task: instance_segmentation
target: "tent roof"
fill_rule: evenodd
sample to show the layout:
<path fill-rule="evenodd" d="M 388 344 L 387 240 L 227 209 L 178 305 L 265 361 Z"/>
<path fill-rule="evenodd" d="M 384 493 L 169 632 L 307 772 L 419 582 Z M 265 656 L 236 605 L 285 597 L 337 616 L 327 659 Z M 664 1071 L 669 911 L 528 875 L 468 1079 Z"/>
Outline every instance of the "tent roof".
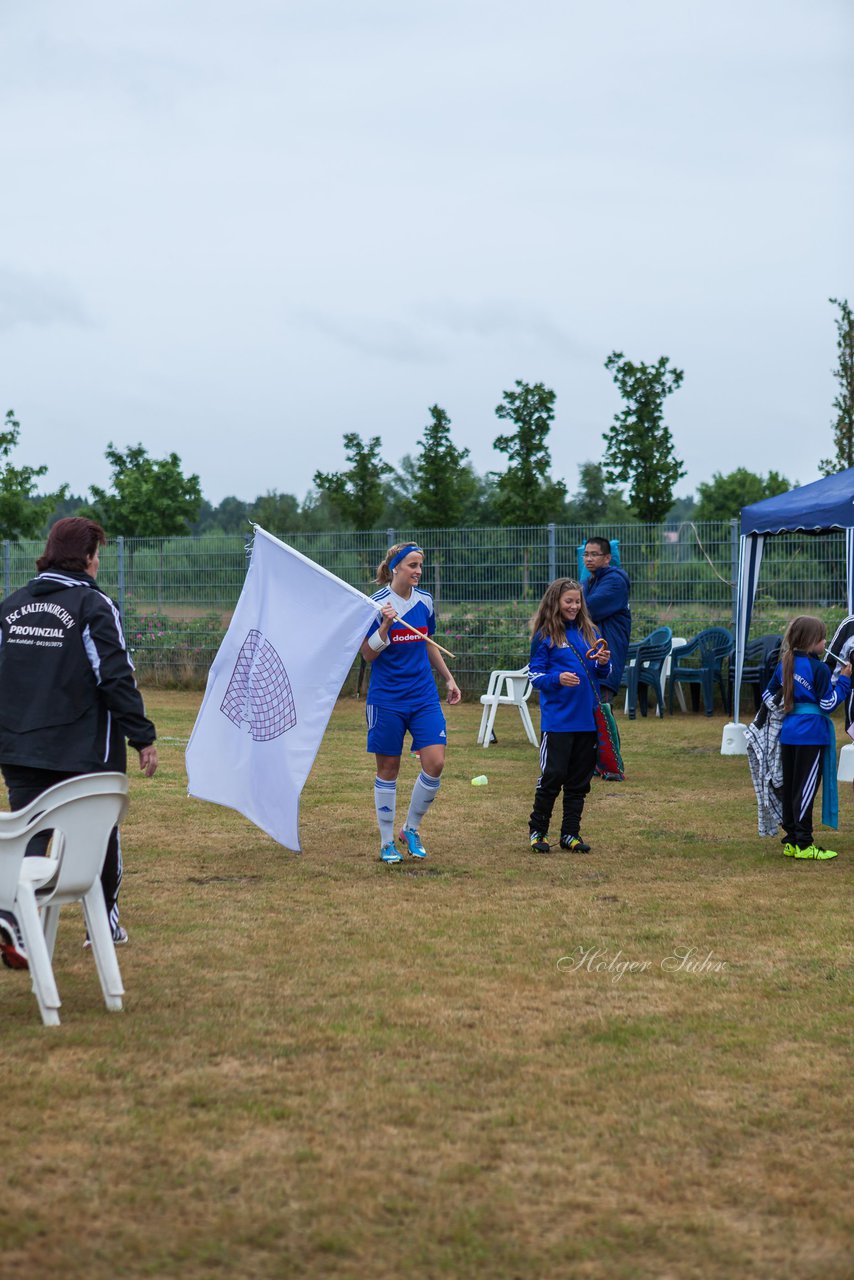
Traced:
<path fill-rule="evenodd" d="M 794 531 L 819 532 L 854 527 L 854 467 L 848 469 L 782 494 L 741 508 L 741 534 L 745 535 L 754 533 L 771 534 Z"/>

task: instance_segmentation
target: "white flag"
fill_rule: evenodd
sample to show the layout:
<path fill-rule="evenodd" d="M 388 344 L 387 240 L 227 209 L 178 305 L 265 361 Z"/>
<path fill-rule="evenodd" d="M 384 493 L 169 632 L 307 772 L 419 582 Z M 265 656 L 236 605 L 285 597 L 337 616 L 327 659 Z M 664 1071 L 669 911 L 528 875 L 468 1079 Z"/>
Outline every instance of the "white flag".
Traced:
<path fill-rule="evenodd" d="M 287 848 L 300 850 L 298 827 L 300 793 L 310 771 L 336 699 L 359 645 L 379 611 L 369 598 L 256 525 L 253 551 L 244 586 L 226 635 L 209 672 L 206 691 L 186 752 L 190 795 L 236 809 Z"/>

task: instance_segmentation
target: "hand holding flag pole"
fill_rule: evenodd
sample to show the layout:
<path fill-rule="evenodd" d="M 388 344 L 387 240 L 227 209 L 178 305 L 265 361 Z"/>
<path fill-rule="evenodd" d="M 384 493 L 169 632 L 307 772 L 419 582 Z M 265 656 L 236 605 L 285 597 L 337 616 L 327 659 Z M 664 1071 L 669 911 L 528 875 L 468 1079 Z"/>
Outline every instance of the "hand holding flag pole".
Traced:
<path fill-rule="evenodd" d="M 438 649 L 443 653 L 453 658 L 457 657 L 453 653 L 446 649 L 431 638 L 407 623 L 395 613 L 395 621 L 400 625 Z"/>

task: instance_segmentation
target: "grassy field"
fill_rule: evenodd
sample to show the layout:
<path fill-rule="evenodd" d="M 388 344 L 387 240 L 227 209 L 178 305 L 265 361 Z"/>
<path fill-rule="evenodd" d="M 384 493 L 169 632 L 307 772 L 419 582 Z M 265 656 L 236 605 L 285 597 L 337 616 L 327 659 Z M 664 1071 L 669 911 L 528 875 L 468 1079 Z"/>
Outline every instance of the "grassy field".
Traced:
<path fill-rule="evenodd" d="M 424 826 L 427 864 L 380 865 L 361 704 L 339 703 L 302 801 L 303 855 L 286 852 L 235 813 L 186 798 L 183 751 L 201 695 L 152 692 L 147 703 L 161 735 L 161 769 L 151 782 L 136 777 L 124 834 L 123 920 L 132 940 L 119 954 L 128 995 L 124 1014 L 105 1012 L 77 913 L 64 912 L 54 963 L 63 1003 L 61 1028 L 43 1029 L 25 974 L 0 972 L 6 1135 L 0 1229 L 2 1279 L 400 1277 L 581 1278 L 850 1278 L 853 1267 L 850 1201 L 850 902 L 854 841 L 851 788 L 841 788 L 841 834 L 817 833 L 841 853 L 832 864 L 794 863 L 756 835 L 756 811 L 745 759 L 719 756 L 723 719 L 688 715 L 621 723 L 629 775 L 623 784 L 594 783 L 584 820 L 592 855 L 531 855 L 526 834 L 538 759 L 513 711 L 499 714 L 497 747 L 474 746 L 479 706 L 450 711 L 449 760 L 441 793 Z M 399 808 L 404 813 L 416 763 L 405 760 Z"/>

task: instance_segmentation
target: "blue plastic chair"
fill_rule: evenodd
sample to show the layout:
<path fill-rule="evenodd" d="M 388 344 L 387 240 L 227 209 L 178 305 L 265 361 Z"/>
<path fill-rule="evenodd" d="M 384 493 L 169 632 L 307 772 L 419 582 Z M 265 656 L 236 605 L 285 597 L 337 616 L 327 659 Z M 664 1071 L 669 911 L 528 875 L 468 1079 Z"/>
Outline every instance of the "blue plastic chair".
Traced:
<path fill-rule="evenodd" d="M 652 688 L 655 693 L 658 712 L 661 717 L 664 713 L 663 679 L 666 665 L 672 649 L 672 629 L 664 625 L 652 632 L 645 640 L 629 646 L 623 680 L 628 692 L 627 707 L 629 719 L 635 719 L 639 704 L 642 717 L 647 715 L 647 688 Z M 639 693 L 642 688 L 643 696 L 639 698 Z"/>
<path fill-rule="evenodd" d="M 713 715 L 715 682 L 719 685 L 724 707 L 727 708 L 727 692 L 722 670 L 724 661 L 734 652 L 735 642 L 732 633 L 724 627 L 712 627 L 704 630 L 686 644 L 678 649 L 671 664 L 668 706 L 672 714 L 674 690 L 677 684 L 687 684 L 691 686 L 694 709 L 699 711 L 699 695 L 702 691 L 705 715 L 709 718 Z"/>

